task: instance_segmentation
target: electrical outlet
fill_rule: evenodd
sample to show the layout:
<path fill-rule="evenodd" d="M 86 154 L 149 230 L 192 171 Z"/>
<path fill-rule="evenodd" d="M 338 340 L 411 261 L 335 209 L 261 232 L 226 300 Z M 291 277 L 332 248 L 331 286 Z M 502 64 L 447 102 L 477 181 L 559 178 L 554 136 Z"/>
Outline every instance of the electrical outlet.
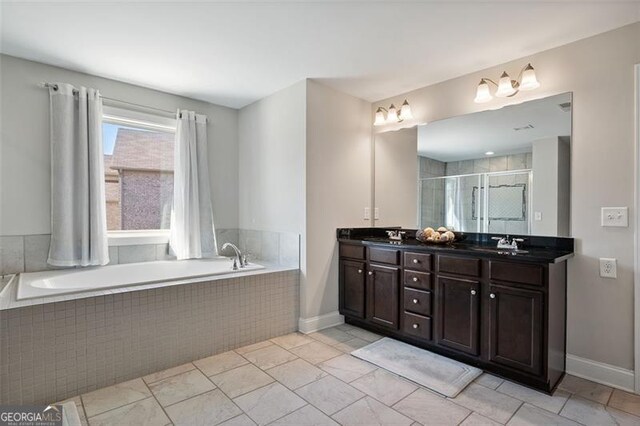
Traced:
<path fill-rule="evenodd" d="M 542 219 L 542 212 L 535 212 L 534 215 L 534 220 L 537 221 L 541 221 Z"/>
<path fill-rule="evenodd" d="M 601 226 L 606 227 L 628 227 L 628 207 L 601 207 Z"/>
<path fill-rule="evenodd" d="M 379 208 L 376 207 L 374 210 L 374 219 L 377 220 L 379 219 Z"/>
<path fill-rule="evenodd" d="M 617 262 L 615 258 L 600 258 L 600 276 L 604 278 L 617 278 Z"/>
<path fill-rule="evenodd" d="M 365 207 L 364 210 L 364 220 L 370 220 L 371 218 L 370 209 L 369 207 Z"/>

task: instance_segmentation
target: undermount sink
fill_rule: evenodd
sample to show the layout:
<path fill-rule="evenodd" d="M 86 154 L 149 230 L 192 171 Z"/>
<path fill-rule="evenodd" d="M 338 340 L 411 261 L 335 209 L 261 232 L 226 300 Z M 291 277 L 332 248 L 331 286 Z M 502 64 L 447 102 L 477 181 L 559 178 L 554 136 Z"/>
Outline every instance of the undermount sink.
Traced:
<path fill-rule="evenodd" d="M 528 252 L 527 250 L 513 249 L 502 249 L 487 247 L 470 247 L 472 250 L 498 254 L 505 255 L 509 256 L 507 255 L 527 254 Z"/>

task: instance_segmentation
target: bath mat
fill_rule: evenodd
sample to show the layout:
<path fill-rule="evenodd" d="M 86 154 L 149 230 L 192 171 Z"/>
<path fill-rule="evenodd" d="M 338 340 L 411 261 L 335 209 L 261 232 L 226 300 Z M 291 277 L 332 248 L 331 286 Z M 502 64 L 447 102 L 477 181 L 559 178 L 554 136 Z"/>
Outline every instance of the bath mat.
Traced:
<path fill-rule="evenodd" d="M 483 372 L 482 370 L 411 345 L 386 337 L 359 349 L 354 351 L 350 354 L 367 361 L 448 397 L 454 397 Z"/>

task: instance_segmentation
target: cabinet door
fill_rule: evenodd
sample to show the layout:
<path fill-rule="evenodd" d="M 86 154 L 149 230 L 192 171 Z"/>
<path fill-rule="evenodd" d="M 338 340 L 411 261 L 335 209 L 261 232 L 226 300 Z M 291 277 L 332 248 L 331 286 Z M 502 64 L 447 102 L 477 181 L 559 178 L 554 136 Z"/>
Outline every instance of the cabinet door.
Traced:
<path fill-rule="evenodd" d="M 340 260 L 340 313 L 347 316 L 351 316 L 361 318 L 365 318 L 365 263 L 346 260 Z"/>
<path fill-rule="evenodd" d="M 367 318 L 373 323 L 395 330 L 399 329 L 399 278 L 400 272 L 399 268 L 369 264 L 368 278 L 367 283 Z"/>
<path fill-rule="evenodd" d="M 438 276 L 436 288 L 437 308 L 437 344 L 448 348 L 453 349 L 473 355 L 479 355 L 479 333 L 480 329 L 479 316 L 480 283 L 477 281 Z"/>
<path fill-rule="evenodd" d="M 503 286 L 490 285 L 489 292 L 490 313 L 489 318 L 490 325 L 489 330 L 489 361 L 495 363 L 515 368 L 522 371 L 534 374 L 540 374 L 542 370 L 543 292 Z"/>

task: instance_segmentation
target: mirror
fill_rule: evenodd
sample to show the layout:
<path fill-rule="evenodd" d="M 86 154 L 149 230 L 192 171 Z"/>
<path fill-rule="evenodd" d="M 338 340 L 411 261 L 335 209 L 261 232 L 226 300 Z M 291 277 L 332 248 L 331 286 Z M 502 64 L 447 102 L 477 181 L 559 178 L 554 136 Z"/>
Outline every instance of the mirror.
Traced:
<path fill-rule="evenodd" d="M 377 134 L 375 138 L 375 163 L 374 206 L 378 217 L 374 226 L 382 227 L 399 226 L 410 229 L 446 226 L 457 231 L 523 235 L 570 236 L 570 196 L 571 94 L 567 93 L 493 110 L 460 116 L 410 128 Z"/>

